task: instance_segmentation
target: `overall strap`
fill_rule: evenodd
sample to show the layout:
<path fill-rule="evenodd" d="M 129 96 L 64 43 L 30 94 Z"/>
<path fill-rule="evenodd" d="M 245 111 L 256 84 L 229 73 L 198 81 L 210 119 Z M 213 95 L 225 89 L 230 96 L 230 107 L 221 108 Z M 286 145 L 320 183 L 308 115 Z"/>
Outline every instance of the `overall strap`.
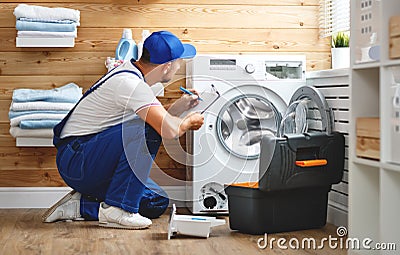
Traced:
<path fill-rule="evenodd" d="M 63 141 L 65 140 L 60 138 L 62 130 L 64 127 L 67 121 L 79 103 L 86 97 L 98 88 L 103 84 L 109 79 L 114 76 L 121 73 L 130 73 L 135 75 L 141 79 L 143 78 L 136 72 L 129 70 L 121 70 L 115 72 L 111 74 L 107 73 L 100 78 L 91 88 L 87 90 L 77 103 L 75 105 L 61 121 L 61 122 L 56 125 L 53 129 L 54 136 L 53 139 L 53 143 L 57 148 L 62 145 L 65 141 Z"/>

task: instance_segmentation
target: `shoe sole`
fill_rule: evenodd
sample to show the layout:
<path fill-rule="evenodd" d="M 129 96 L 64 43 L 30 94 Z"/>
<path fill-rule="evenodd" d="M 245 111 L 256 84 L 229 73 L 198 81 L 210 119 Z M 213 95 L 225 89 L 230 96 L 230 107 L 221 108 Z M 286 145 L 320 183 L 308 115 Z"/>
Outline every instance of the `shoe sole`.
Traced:
<path fill-rule="evenodd" d="M 71 199 L 72 197 L 76 192 L 77 191 L 73 190 L 71 191 L 63 197 L 56 203 L 47 210 L 42 216 L 42 222 L 47 223 L 52 223 L 46 221 L 49 216 L 55 211 L 57 207 Z"/>
<path fill-rule="evenodd" d="M 145 229 L 150 227 L 150 225 L 146 226 L 127 226 L 121 225 L 117 223 L 103 223 L 99 222 L 99 226 L 103 227 L 119 229 L 130 229 L 132 230 Z"/>

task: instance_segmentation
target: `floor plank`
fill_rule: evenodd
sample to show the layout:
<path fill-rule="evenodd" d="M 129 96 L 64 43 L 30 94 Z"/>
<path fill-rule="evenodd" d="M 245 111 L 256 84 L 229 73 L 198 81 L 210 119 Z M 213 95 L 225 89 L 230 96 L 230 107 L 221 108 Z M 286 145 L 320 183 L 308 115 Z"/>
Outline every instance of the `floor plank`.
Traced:
<path fill-rule="evenodd" d="M 262 249 L 258 247 L 257 241 L 265 236 L 243 234 L 229 229 L 229 223 L 214 228 L 209 238 L 200 238 L 178 235 L 167 241 L 168 212 L 153 221 L 151 228 L 146 230 L 129 230 L 111 229 L 98 227 L 96 221 L 43 223 L 40 218 L 45 209 L 1 209 L 0 214 L 0 254 L 10 254 L 14 255 L 21 254 L 138 254 L 199 254 L 203 255 L 212 254 L 278 254 L 282 255 L 303 254 L 322 254 L 326 255 L 337 254 L 346 254 L 345 249 L 331 249 L 326 242 L 325 249 L 279 249 L 275 240 L 273 250 L 269 247 Z M 308 230 L 267 235 L 268 239 L 273 238 L 283 238 L 287 240 L 286 245 L 292 237 L 300 241 L 304 238 L 315 238 L 318 245 L 323 238 L 336 237 L 336 227 L 328 224 L 324 228 L 313 230 Z M 188 214 L 187 210 L 183 208 L 178 208 L 178 214 Z M 230 219 L 225 216 L 226 221 Z"/>

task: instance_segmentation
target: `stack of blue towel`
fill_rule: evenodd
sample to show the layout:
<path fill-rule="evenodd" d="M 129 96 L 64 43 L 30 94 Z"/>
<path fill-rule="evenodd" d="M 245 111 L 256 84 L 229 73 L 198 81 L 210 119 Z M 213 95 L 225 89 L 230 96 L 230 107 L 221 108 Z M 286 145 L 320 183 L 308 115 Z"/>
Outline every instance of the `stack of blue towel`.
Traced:
<path fill-rule="evenodd" d="M 67 8 L 53 8 L 23 4 L 19 4 L 14 10 L 14 14 L 16 17 L 16 29 L 18 30 L 17 37 L 22 38 L 22 37 L 37 38 L 64 38 L 68 37 L 77 38 L 77 28 L 80 24 L 80 12 L 81 11 Z"/>
<path fill-rule="evenodd" d="M 12 101 L 9 112 L 10 126 L 10 134 L 14 137 L 49 138 L 53 138 L 53 127 L 63 119 L 69 111 L 82 96 L 82 88 L 73 83 L 69 83 L 61 87 L 49 90 L 31 89 L 17 89 L 13 91 Z"/>

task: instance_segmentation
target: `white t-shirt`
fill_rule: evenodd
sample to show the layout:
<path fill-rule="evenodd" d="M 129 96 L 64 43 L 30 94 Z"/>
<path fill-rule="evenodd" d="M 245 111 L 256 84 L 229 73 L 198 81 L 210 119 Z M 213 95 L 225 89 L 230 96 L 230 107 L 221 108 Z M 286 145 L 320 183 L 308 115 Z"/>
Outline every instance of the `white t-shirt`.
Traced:
<path fill-rule="evenodd" d="M 112 73 L 121 70 L 130 70 L 136 72 L 140 77 L 128 72 L 124 72 L 116 75 L 109 79 L 82 100 L 77 106 L 66 123 L 61 133 L 61 138 L 72 136 L 78 136 L 96 133 L 100 132 L 112 126 L 122 123 L 122 121 L 130 120 L 137 117 L 136 112 L 142 109 L 152 106 L 161 106 L 161 104 L 155 96 L 152 90 L 148 84 L 144 82 L 142 74 L 130 61 L 126 61 L 121 65 L 113 70 Z"/>

